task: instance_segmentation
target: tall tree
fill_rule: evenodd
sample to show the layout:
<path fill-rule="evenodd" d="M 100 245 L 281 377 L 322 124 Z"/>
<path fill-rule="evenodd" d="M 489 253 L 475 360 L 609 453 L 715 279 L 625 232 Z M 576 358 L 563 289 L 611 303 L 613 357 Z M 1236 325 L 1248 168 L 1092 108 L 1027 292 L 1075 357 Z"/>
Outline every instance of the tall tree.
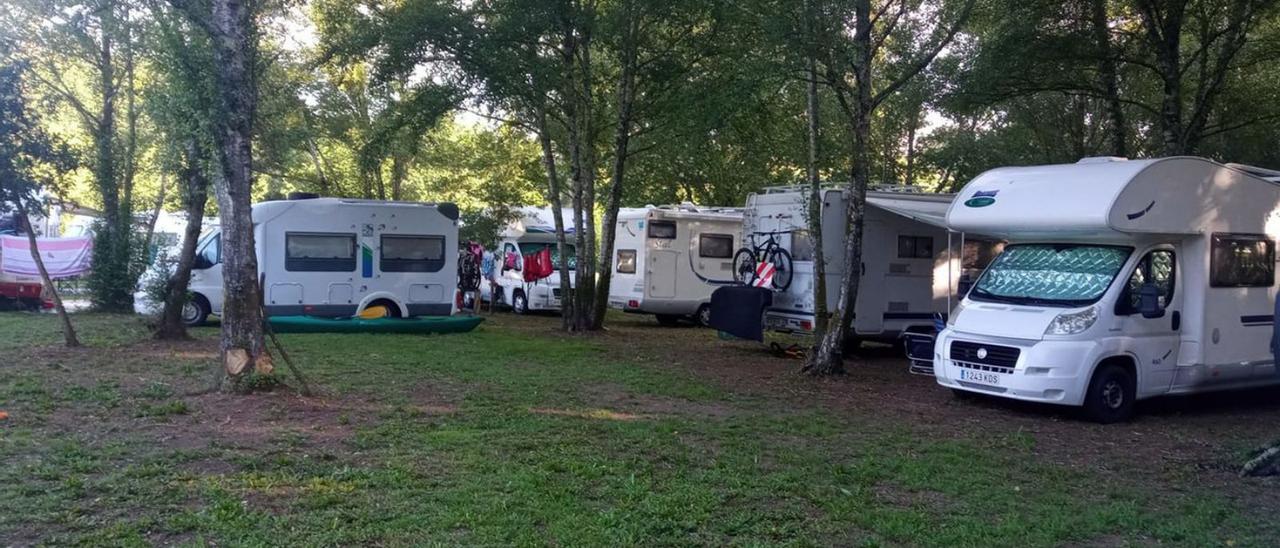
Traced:
<path fill-rule="evenodd" d="M 866 192 L 870 183 L 870 140 L 873 115 L 879 106 L 928 67 L 943 49 L 953 40 L 973 8 L 974 0 L 966 0 L 955 6 L 945 2 L 930 5 L 928 10 L 909 0 L 885 0 L 873 10 L 871 0 L 852 0 L 852 13 L 845 15 L 849 25 L 841 33 L 850 37 L 847 47 L 834 50 L 827 65 L 828 83 L 838 99 L 853 137 L 850 153 L 851 177 L 847 188 L 849 229 L 842 254 L 843 272 L 837 306 L 824 333 L 815 332 L 817 347 L 806 363 L 805 370 L 814 374 L 843 373 L 843 353 L 847 334 L 851 327 L 860 284 Z M 913 27 L 912 23 L 934 27 L 931 38 L 923 42 L 897 68 L 884 86 L 876 86 L 873 77 L 877 57 L 898 29 Z M 950 22 L 940 23 L 935 18 L 911 20 L 913 12 L 918 19 L 920 12 L 951 12 Z M 823 246 L 823 242 L 815 241 L 815 247 Z"/>
<path fill-rule="evenodd" d="M 222 237 L 224 297 L 220 346 L 226 375 L 234 388 L 250 372 L 271 372 L 272 366 L 265 342 L 261 284 L 259 280 L 252 219 L 253 149 L 259 33 L 258 20 L 261 3 L 250 0 L 211 0 L 208 5 L 186 0 L 170 0 L 170 4 L 186 15 L 187 19 L 206 35 L 212 46 L 214 88 L 217 94 L 216 113 L 213 135 L 220 172 L 215 179 Z"/>
<path fill-rule="evenodd" d="M 24 77 L 28 70 L 25 62 L 8 62 L 0 44 L 0 62 L 6 62 L 0 67 L 0 213 L 11 209 L 16 215 L 20 227 L 26 232 L 31 256 L 38 269 L 46 292 L 50 294 L 61 321 L 65 344 L 69 347 L 81 346 L 76 333 L 39 252 L 35 233 L 28 220 L 29 214 L 36 212 L 42 183 L 66 168 L 67 162 L 65 156 L 52 142 L 29 112 L 24 85 Z"/>
<path fill-rule="evenodd" d="M 135 55 L 137 34 L 130 6 L 119 0 L 19 0 L 0 16 L 25 50 L 33 53 L 36 62 L 31 74 L 55 100 L 68 106 L 74 112 L 92 144 L 89 163 L 102 216 L 95 228 L 94 266 L 89 279 L 92 300 L 96 308 L 115 311 L 131 311 L 133 289 L 140 271 L 133 231 L 133 201 L 138 149 L 137 73 Z M 88 84 L 71 77 L 82 70 Z"/>

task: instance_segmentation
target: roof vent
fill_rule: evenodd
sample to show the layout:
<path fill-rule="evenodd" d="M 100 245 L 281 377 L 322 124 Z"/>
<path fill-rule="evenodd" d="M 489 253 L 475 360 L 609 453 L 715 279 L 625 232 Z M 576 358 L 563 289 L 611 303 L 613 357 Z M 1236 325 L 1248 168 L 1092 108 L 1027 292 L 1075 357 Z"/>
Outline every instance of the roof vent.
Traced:
<path fill-rule="evenodd" d="M 1127 161 L 1129 158 L 1113 156 L 1096 156 L 1094 157 L 1085 157 L 1080 159 L 1076 164 L 1094 164 L 1118 162 Z"/>
<path fill-rule="evenodd" d="M 305 200 L 316 199 L 320 197 L 317 193 L 303 192 L 290 192 L 287 196 L 287 200 Z"/>

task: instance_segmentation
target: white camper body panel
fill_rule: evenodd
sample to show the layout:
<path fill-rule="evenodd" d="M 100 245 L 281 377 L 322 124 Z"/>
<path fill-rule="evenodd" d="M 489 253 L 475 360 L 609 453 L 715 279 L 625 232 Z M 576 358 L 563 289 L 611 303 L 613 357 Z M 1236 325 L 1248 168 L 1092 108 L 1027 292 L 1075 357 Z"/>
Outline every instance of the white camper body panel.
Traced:
<path fill-rule="evenodd" d="M 960 277 L 959 234 L 951 240 L 942 225 L 943 213 L 952 199 L 951 195 L 877 191 L 869 191 L 865 213 L 862 276 L 851 335 L 868 340 L 894 340 L 906 331 L 932 330 L 934 313 L 945 314 Z M 749 245 L 751 235 L 772 233 L 792 255 L 795 273 L 788 289 L 774 293 L 773 304 L 765 313 L 766 327 L 781 332 L 811 332 L 816 305 L 813 299 L 814 277 L 814 254 L 808 232 L 807 190 L 778 191 L 749 195 L 744 220 L 744 238 Z M 844 235 L 848 226 L 848 193 L 838 189 L 823 190 L 822 218 L 828 310 L 836 307 L 843 270 Z"/>
<path fill-rule="evenodd" d="M 562 301 L 559 268 L 548 277 L 532 282 L 525 282 L 523 272 L 523 256 L 549 246 L 554 260 L 557 255 L 557 243 L 553 213 L 551 208 L 525 207 L 517 211 L 517 218 L 508 224 L 499 235 L 499 239 L 494 248 L 494 269 L 492 281 L 497 290 L 496 301 L 512 307 L 516 312 L 560 310 Z M 570 284 L 572 288 L 575 283 L 573 277 L 576 270 L 576 254 L 573 243 L 574 225 L 573 209 L 566 208 L 561 211 L 567 239 L 566 243 L 570 260 Z M 481 283 L 481 299 L 492 301 L 495 297 L 489 283 Z M 516 254 L 514 268 L 505 268 L 504 257 L 509 253 Z"/>
<path fill-rule="evenodd" d="M 712 293 L 717 286 L 733 284 L 732 267 L 733 254 L 742 244 L 742 212 L 736 209 L 704 208 L 685 205 L 628 209 L 620 212 L 618 216 L 609 303 L 611 307 L 629 312 L 671 316 L 701 317 L 704 322 Z"/>
<path fill-rule="evenodd" d="M 268 315 L 308 315 L 326 317 L 352 316 L 374 303 L 387 304 L 398 316 L 449 315 L 455 311 L 458 236 L 457 209 L 454 205 L 327 198 L 261 202 L 253 206 L 254 233 L 260 276 L 265 280 L 264 295 Z M 197 254 L 205 258 L 206 267 L 193 270 L 191 291 L 207 301 L 211 313 L 221 315 L 223 302 L 220 229 L 206 234 L 197 247 Z"/>
<path fill-rule="evenodd" d="M 992 170 L 974 179 L 961 192 L 947 215 L 951 229 L 981 231 L 1006 237 L 1010 246 L 1037 244 L 1111 245 L 1132 251 L 1103 293 L 1090 305 L 1063 306 L 987 301 L 972 290 L 935 342 L 935 374 L 940 385 L 1024 400 L 1074 405 L 1085 404 L 1094 373 L 1102 362 L 1129 364 L 1136 378 L 1135 398 L 1279 383 L 1269 346 L 1277 288 L 1275 280 L 1229 285 L 1215 280 L 1214 253 L 1246 253 L 1268 248 L 1273 256 L 1251 264 L 1275 267 L 1274 246 L 1280 234 L 1280 186 L 1236 169 L 1199 158 L 1179 157 L 1140 161 L 1114 161 Z M 1150 253 L 1173 253 L 1172 295 L 1164 295 L 1163 317 L 1145 318 L 1125 303 L 1146 274 L 1135 272 Z M 952 355 L 956 341 L 1016 349 L 1014 367 L 981 368 L 990 364 L 964 362 Z M 1046 334 L 1056 317 L 1094 308 L 1098 319 L 1084 331 L 1068 335 Z M 1219 276 L 1231 274 L 1219 264 Z M 1236 250 L 1239 241 L 1250 245 Z"/>

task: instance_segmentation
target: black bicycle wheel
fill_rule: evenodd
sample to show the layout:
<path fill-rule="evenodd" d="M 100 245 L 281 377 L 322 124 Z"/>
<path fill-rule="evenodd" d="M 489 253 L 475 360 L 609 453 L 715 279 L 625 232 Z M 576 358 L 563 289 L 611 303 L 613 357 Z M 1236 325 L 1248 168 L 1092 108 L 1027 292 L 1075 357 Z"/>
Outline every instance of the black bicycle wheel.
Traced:
<path fill-rule="evenodd" d="M 775 268 L 775 272 L 772 281 L 774 288 L 780 291 L 785 291 L 790 285 L 792 281 L 794 272 L 791 254 L 784 248 L 778 247 L 773 250 L 769 259 Z"/>
<path fill-rule="evenodd" d="M 746 285 L 750 285 L 754 282 L 756 274 L 756 259 L 754 251 L 748 248 L 741 248 L 735 253 L 733 261 L 733 275 L 736 282 Z"/>

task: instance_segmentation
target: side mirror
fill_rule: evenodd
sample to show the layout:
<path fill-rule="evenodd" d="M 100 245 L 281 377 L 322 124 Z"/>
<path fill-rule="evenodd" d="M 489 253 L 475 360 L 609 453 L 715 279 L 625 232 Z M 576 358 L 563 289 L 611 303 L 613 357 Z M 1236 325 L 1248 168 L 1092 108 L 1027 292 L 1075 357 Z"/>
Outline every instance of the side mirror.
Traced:
<path fill-rule="evenodd" d="M 1139 290 L 1139 303 L 1138 312 L 1145 318 L 1149 319 L 1160 318 L 1164 316 L 1165 312 L 1164 306 L 1160 302 L 1160 292 L 1154 283 L 1144 283 Z"/>
<path fill-rule="evenodd" d="M 197 255 L 193 258 L 192 265 L 192 270 L 202 270 L 207 269 L 213 266 L 207 258 L 202 255 Z"/>

